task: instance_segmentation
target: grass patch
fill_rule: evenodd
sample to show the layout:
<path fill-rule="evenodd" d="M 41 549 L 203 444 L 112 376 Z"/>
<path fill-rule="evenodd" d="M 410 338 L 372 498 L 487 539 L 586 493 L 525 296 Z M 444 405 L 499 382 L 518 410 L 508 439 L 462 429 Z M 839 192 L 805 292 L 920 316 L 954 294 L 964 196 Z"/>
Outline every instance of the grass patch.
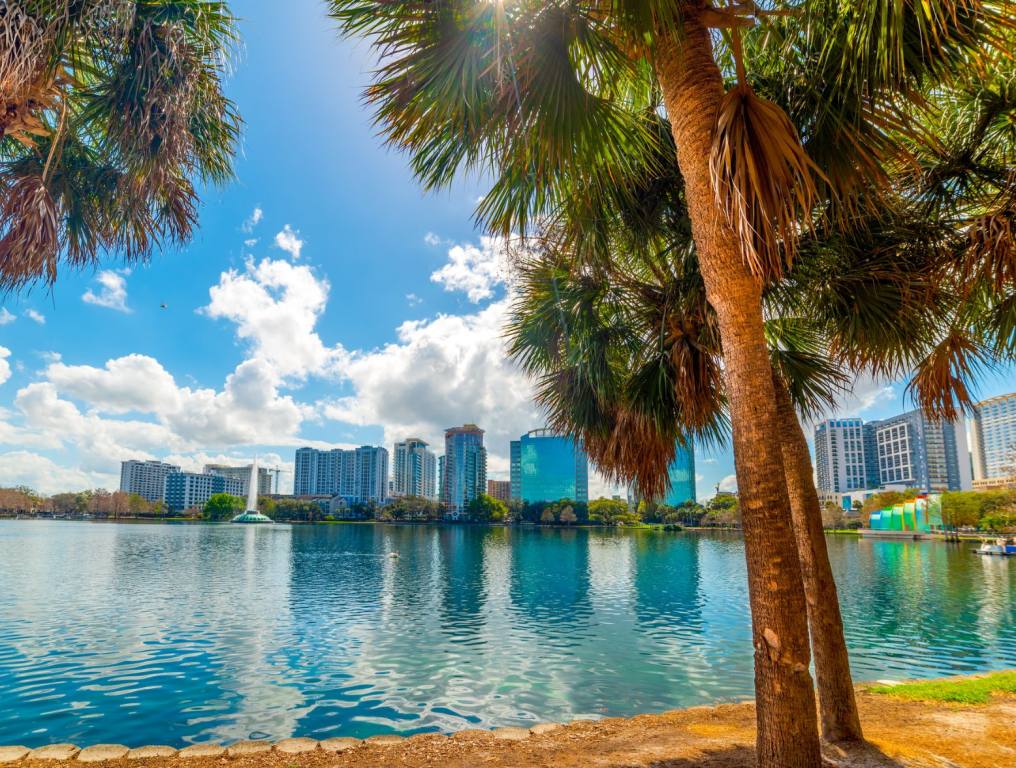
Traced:
<path fill-rule="evenodd" d="M 967 704 L 987 704 L 993 694 L 1016 694 L 1016 670 L 1009 670 L 972 678 L 935 680 L 906 683 L 890 686 L 877 686 L 870 688 L 872 692 L 910 700 L 949 702 Z"/>

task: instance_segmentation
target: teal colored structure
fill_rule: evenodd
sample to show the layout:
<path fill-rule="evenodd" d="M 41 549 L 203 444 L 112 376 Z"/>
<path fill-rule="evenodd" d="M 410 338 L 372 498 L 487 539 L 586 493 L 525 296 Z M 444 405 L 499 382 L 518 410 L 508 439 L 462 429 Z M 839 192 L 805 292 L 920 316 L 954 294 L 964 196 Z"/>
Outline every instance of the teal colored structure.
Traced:
<path fill-rule="evenodd" d="M 924 533 L 944 530 L 941 512 L 941 497 L 937 495 L 924 496 L 871 513 L 869 520 L 869 529 L 875 531 L 892 531 Z"/>

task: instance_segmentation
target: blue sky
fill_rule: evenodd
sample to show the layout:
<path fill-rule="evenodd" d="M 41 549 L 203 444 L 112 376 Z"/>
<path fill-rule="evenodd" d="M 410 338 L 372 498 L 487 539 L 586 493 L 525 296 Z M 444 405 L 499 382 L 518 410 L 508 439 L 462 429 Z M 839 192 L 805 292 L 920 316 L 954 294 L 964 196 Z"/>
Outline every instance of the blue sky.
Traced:
<path fill-rule="evenodd" d="M 405 158 L 384 148 L 360 97 L 372 65 L 370 49 L 362 42 L 339 39 L 317 0 L 292 0 L 288 3 L 244 0 L 233 2 L 244 44 L 227 87 L 246 121 L 236 180 L 224 188 L 204 189 L 199 229 L 192 243 L 127 272 L 114 260 L 92 273 L 62 272 L 55 288 L 4 299 L 0 322 L 0 484 L 27 483 L 47 492 L 97 486 L 116 487 L 122 458 L 168 457 L 194 469 L 211 459 L 241 461 L 256 452 L 289 471 L 297 444 L 343 445 L 390 442 L 413 433 L 437 443 L 443 427 L 472 420 L 488 430 L 491 476 L 507 476 L 508 439 L 542 424 L 523 377 L 504 359 L 499 327 L 507 303 L 496 243 L 483 238 L 472 224 L 472 209 L 484 186 L 474 178 L 437 194 L 424 194 L 409 172 Z M 864 381 L 843 411 L 873 419 L 902 409 L 904 386 Z M 698 452 L 699 496 L 709 496 L 717 483 L 731 484 L 731 454 Z M 983 382 L 984 397 L 1016 389 L 1011 369 Z"/>

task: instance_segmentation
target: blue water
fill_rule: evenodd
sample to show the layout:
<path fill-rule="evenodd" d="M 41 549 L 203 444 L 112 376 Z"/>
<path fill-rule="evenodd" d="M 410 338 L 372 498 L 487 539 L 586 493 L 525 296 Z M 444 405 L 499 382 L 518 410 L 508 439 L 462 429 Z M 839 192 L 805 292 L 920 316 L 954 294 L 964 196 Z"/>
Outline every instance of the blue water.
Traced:
<path fill-rule="evenodd" d="M 753 690 L 743 547 L 737 535 L 368 525 L 284 526 L 175 525 L 0 521 L 0 743 L 35 745 L 58 741 L 174 744 L 262 736 L 359 736 L 519 724 L 588 716 L 627 715 L 745 697 Z M 837 536 L 828 540 L 841 594 L 854 672 L 858 679 L 935 676 L 1016 666 L 1016 563 L 971 555 L 969 544 L 874 541 Z"/>

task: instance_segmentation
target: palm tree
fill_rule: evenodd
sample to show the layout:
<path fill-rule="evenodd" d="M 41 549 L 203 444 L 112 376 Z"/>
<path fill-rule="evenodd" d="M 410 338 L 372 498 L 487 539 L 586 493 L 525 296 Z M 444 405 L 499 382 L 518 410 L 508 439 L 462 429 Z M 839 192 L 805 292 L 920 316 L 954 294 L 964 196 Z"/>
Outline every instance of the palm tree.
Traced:
<path fill-rule="evenodd" d="M 760 765 L 817 765 L 819 758 L 804 597 L 780 449 L 772 441 L 778 422 L 762 313 L 762 288 L 785 271 L 803 222 L 817 211 L 830 212 L 830 222 L 842 222 L 863 202 L 854 191 L 876 185 L 894 149 L 884 137 L 886 128 L 902 121 L 900 108 L 917 86 L 972 60 L 1004 10 L 980 0 L 934 0 L 925 4 L 871 2 L 841 6 L 831 0 L 766 11 L 751 2 L 718 9 L 698 0 L 665 3 L 652 0 L 616 2 L 388 2 L 384 0 L 330 0 L 332 13 L 347 33 L 371 36 L 383 58 L 368 95 L 391 143 L 410 152 L 414 169 L 427 186 L 439 186 L 469 168 L 493 175 L 493 185 L 477 209 L 478 220 L 497 231 L 530 234 L 540 219 L 568 207 L 589 209 L 614 186 L 610 172 L 638 166 L 662 148 L 657 109 L 665 108 L 703 283 L 724 348 L 724 375 L 742 505 L 755 652 Z M 811 63 L 817 77 L 797 90 L 803 97 L 792 117 L 754 92 L 744 48 L 748 37 L 754 49 Z M 609 238 L 596 226 L 570 235 L 579 253 L 591 263 L 606 256 Z M 797 137 L 807 129 L 807 154 Z"/>
<path fill-rule="evenodd" d="M 76 267 L 94 265 L 104 252 L 118 253 L 128 262 L 143 260 L 164 243 L 180 243 L 189 239 L 197 218 L 196 181 L 222 182 L 230 177 L 241 122 L 235 108 L 222 92 L 222 81 L 236 37 L 233 19 L 225 2 L 214 0 L 31 0 L 0 7 L 0 210 L 0 290 L 16 290 L 37 281 L 54 282 L 60 261 Z"/>
<path fill-rule="evenodd" d="M 791 272 L 766 290 L 769 341 L 774 353 L 774 383 L 781 426 L 779 433 L 807 598 L 824 736 L 833 741 L 861 737 L 835 588 L 828 559 L 808 448 L 795 409 L 809 415 L 830 404 L 843 381 L 838 364 L 897 378 L 914 372 L 913 392 L 929 417 L 955 418 L 958 407 L 971 405 L 971 379 L 980 367 L 1012 355 L 1016 317 L 1011 311 L 1016 294 L 1011 231 L 1005 224 L 1012 208 L 1016 135 L 1007 117 L 1016 105 L 1012 63 L 1006 60 L 988 82 L 982 78 L 956 83 L 936 95 L 948 107 L 925 114 L 933 122 L 922 129 L 941 138 L 918 154 L 924 172 L 916 180 L 909 171 L 895 178 L 896 204 L 856 222 L 852 230 L 808 235 Z M 718 356 L 713 335 L 689 332 L 709 323 L 689 323 L 689 302 L 698 318 L 703 316 L 700 280 L 688 278 L 689 263 L 672 275 L 666 268 L 665 253 L 688 254 L 692 247 L 681 196 L 658 194 L 679 171 L 665 166 L 630 179 L 618 174 L 613 201 L 632 201 L 633 208 L 603 206 L 590 221 L 568 222 L 568 226 L 601 228 L 616 238 L 614 264 L 593 274 L 554 236 L 541 241 L 541 256 L 520 271 L 520 298 L 510 327 L 513 352 L 540 382 L 540 398 L 559 428 L 577 432 L 591 441 L 594 455 L 603 439 L 635 442 L 640 454 L 619 448 L 595 457 L 622 482 L 637 481 L 655 493 L 671 455 L 675 427 L 700 428 L 688 399 L 718 413 L 719 400 L 712 380 L 684 349 L 689 343 Z M 608 414 L 612 408 L 658 408 L 651 423 L 662 425 L 660 440 L 613 429 L 618 420 L 598 422 L 590 402 Z M 1001 232 L 986 243 L 982 233 L 988 228 Z M 589 318 L 603 317 L 604 327 L 597 331 Z M 838 362 L 822 359 L 835 350 Z M 646 388 L 645 380 L 663 382 Z"/>

